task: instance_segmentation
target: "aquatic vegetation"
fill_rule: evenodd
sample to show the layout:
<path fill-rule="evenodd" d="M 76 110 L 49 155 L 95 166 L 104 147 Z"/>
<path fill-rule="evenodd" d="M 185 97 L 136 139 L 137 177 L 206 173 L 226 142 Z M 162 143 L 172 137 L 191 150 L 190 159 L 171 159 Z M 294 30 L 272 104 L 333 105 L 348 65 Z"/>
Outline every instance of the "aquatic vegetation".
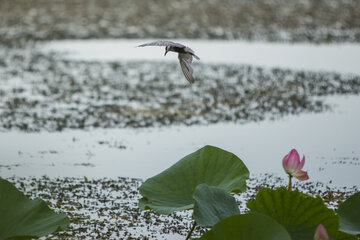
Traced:
<path fill-rule="evenodd" d="M 324 225 L 332 236 L 336 236 L 339 224 L 339 219 L 333 210 L 326 208 L 322 199 L 317 197 L 315 198 L 302 193 L 298 191 L 289 191 L 284 186 L 275 190 L 264 188 L 257 193 L 255 200 L 247 202 L 247 205 L 250 210 L 264 214 L 274 219 L 286 228 L 292 239 L 311 239 L 314 235 L 316 227 L 320 224 Z"/>
<path fill-rule="evenodd" d="M 166 63 L 132 62 L 115 62 L 111 63 L 74 61 L 64 60 L 62 55 L 40 53 L 36 48 L 21 49 L 17 50 L 4 48 L 0 48 L 0 57 L 4 62 L 0 67 L 1 78 L 0 85 L 0 121 L 0 130 L 43 131 L 61 131 L 69 129 L 116 128 L 138 128 L 177 125 L 202 125 L 223 122 L 244 123 L 267 120 L 275 120 L 288 115 L 309 112 L 317 113 L 331 109 L 322 96 L 341 95 L 358 95 L 360 91 L 360 77 L 355 75 L 341 75 L 336 73 L 297 71 L 264 68 L 244 65 L 194 64 L 194 71 L 198 72 L 196 85 L 190 87 L 186 81 L 178 81 L 183 78 L 178 64 Z"/>
<path fill-rule="evenodd" d="M 303 171 L 302 170 L 303 167 L 305 163 L 305 155 L 300 162 L 300 157 L 297 151 L 298 150 L 293 149 L 284 157 L 282 162 L 284 170 L 290 175 L 302 181 L 309 179 L 307 172 Z"/>
<path fill-rule="evenodd" d="M 347 199 L 339 209 L 339 215 L 332 209 L 327 208 L 322 198 L 310 196 L 297 190 L 292 191 L 290 184 L 288 189 L 281 187 L 277 189 L 265 188 L 258 191 L 254 200 L 248 201 L 247 206 L 250 212 L 241 214 L 231 192 L 244 192 L 246 188 L 245 181 L 249 173 L 243 162 L 234 155 L 222 149 L 210 146 L 205 147 L 187 156 L 171 167 L 158 175 L 147 180 L 139 189 L 143 197 L 139 202 L 139 208 L 144 209 L 150 209 L 162 214 L 166 214 L 185 209 L 194 209 L 193 215 L 194 223 L 185 239 L 189 239 L 196 226 L 206 227 L 210 229 L 199 239 L 275 239 L 291 239 L 295 240 L 308 239 L 325 239 L 329 236 L 335 239 L 356 239 L 359 230 L 358 219 L 360 208 L 358 193 Z M 300 156 L 296 150 L 292 149 L 283 159 L 282 163 L 285 170 L 288 174 L 302 180 L 308 179 L 307 173 L 301 170 L 305 162 L 305 157 L 300 162 Z M 349 211 L 350 207 L 355 214 Z"/>
<path fill-rule="evenodd" d="M 42 176 L 44 177 L 14 177 L 8 178 L 17 188 L 32 198 L 42 198 L 54 211 L 65 213 L 70 219 L 71 224 L 65 231 L 57 232 L 47 237 L 51 239 L 87 239 L 91 238 L 102 239 L 124 239 L 128 238 L 139 239 L 184 239 L 190 228 L 193 220 L 192 216 L 193 210 L 177 211 L 169 215 L 161 215 L 153 211 L 144 211 L 139 209 L 137 200 L 142 197 L 138 190 L 139 186 L 144 182 L 140 179 L 126 178 L 101 178 L 95 179 L 89 175 L 87 183 L 83 177 L 59 178 Z M 309 181 L 302 182 L 298 181 L 293 184 L 297 190 L 312 196 L 320 195 L 327 207 L 335 210 L 350 196 L 359 190 L 355 187 L 337 188 L 333 186 L 329 189 L 329 183 Z M 237 206 L 241 214 L 247 213 L 246 202 L 255 198 L 258 191 L 263 188 L 276 188 L 287 185 L 287 181 L 283 178 L 269 173 L 264 174 L 252 174 L 246 182 L 247 190 L 241 193 L 231 194 L 236 200 Z M 199 238 L 207 229 L 199 226 L 194 229 L 192 235 Z M 195 202 L 194 211 L 196 207 Z"/>
<path fill-rule="evenodd" d="M 325 227 L 321 224 L 320 223 L 316 229 L 314 237 L 314 240 L 328 240 L 328 235 Z"/>
<path fill-rule="evenodd" d="M 51 210 L 44 201 L 39 199 L 33 200 L 28 199 L 23 193 L 18 190 L 8 181 L 0 178 L 0 234 L 0 240 L 13 239 L 31 239 L 41 237 L 53 233 L 53 232 L 65 230 L 70 224 L 68 217 L 64 214 L 58 214 Z"/>
<path fill-rule="evenodd" d="M 285 171 L 289 176 L 289 182 L 288 189 L 291 190 L 292 188 L 292 177 L 294 177 L 301 181 L 304 181 L 309 179 L 307 172 L 303 171 L 302 168 L 304 167 L 305 161 L 305 155 L 300 162 L 300 157 L 296 149 L 292 149 L 287 155 L 285 155 L 282 161 L 282 165 Z"/>
<path fill-rule="evenodd" d="M 2 0 L 0 11 L 0 43 L 12 44 L 32 40 L 75 39 L 102 38 L 191 38 L 224 39 L 239 39 L 269 41 L 312 42 L 359 42 L 359 1 L 353 0 L 297 0 L 289 1 L 245 0 L 241 1 L 223 0 L 206 1 L 196 5 L 190 0 L 171 1 L 163 0 L 150 0 L 145 2 L 140 0 L 104 0 L 100 1 L 70 0 L 51 2 L 40 0 Z M 181 13 L 186 13 L 186 17 Z"/>
<path fill-rule="evenodd" d="M 340 220 L 340 230 L 346 233 L 351 234 L 356 234 L 360 235 L 360 192 L 357 192 L 350 197 L 342 204 L 340 206 L 337 213 L 338 213 Z"/>
<path fill-rule="evenodd" d="M 235 214 L 240 214 L 235 198 L 227 193 L 224 189 L 218 187 L 210 186 L 204 183 L 198 185 L 195 189 L 193 196 L 194 202 L 194 211 L 193 216 L 195 221 L 197 225 L 206 227 L 210 227 L 214 225 L 222 219 L 231 216 Z M 213 201 L 208 201 L 211 197 Z"/>
<path fill-rule="evenodd" d="M 212 146 L 206 146 L 183 158 L 174 165 L 157 175 L 148 179 L 140 186 L 139 191 L 143 197 L 139 202 L 140 209 L 151 209 L 162 214 L 169 214 L 176 211 L 194 208 L 194 202 L 193 195 L 198 185 L 204 183 L 210 186 L 215 186 L 228 192 L 244 192 L 246 189 L 246 180 L 249 176 L 249 172 L 245 165 L 238 157 L 231 153 Z"/>
<path fill-rule="evenodd" d="M 52 2 L 43 0 L 2 0 L 0 7 L 0 131 L 59 131 L 71 129 L 114 128 L 136 128 L 154 126 L 205 124 L 227 121 L 242 123 L 278 118 L 285 115 L 328 110 L 329 106 L 319 97 L 337 94 L 360 94 L 360 77 L 339 75 L 335 73 L 294 71 L 239 65 L 194 65 L 195 70 L 199 73 L 199 83 L 191 88 L 177 80 L 181 77 L 175 70 L 175 64 L 117 62 L 112 63 L 69 61 L 55 55 L 41 53 L 32 42 L 56 39 L 116 38 L 179 38 L 236 39 L 302 42 L 360 42 L 359 3 L 355 0 L 297 0 L 291 1 L 243 0 L 206 1 L 196 5 L 192 0 L 169 1 L 165 0 L 106 0 L 100 1 L 68 0 Z M 360 234 L 359 192 L 343 202 L 354 189 L 346 193 L 344 189 L 335 193 L 329 190 L 322 191 L 322 198 L 310 196 L 319 194 L 315 188 L 308 188 L 306 193 L 295 183 L 293 192 L 278 186 L 282 181 L 265 174 L 260 185 L 258 179 L 247 180 L 249 172 L 241 160 L 233 154 L 210 145 L 176 164 L 176 169 L 169 169 L 170 175 L 161 174 L 142 184 L 142 180 L 120 178 L 116 180 L 104 179 L 99 180 L 66 178 L 58 179 L 15 178 L 27 195 L 44 198 L 51 207 L 67 213 L 71 220 L 71 227 L 63 214 L 59 224 L 41 232 L 33 232 L 38 228 L 32 224 L 25 233 L 35 237 L 66 228 L 63 232 L 55 232 L 51 239 L 134 239 L 159 239 L 168 233 L 184 234 L 189 228 L 187 239 L 195 234 L 202 239 L 296 239 L 326 236 L 339 239 L 354 239 Z M 11 213 L 0 211 L 0 239 L 11 237 L 2 225 L 11 219 Z M 290 177 L 307 178 L 301 166 L 305 164 L 299 159 L 294 170 L 289 167 Z M 0 193 L 0 210 L 15 204 L 4 195 Z M 156 211 L 141 211 L 136 204 L 141 195 L 140 208 Z M 238 208 L 248 201 L 248 209 Z M 340 205 L 338 212 L 328 208 L 334 208 Z M 190 229 L 188 218 L 194 223 Z M 13 165 L 0 165 L 1 169 Z M 4 198 L 10 201 L 3 205 Z M 189 209 L 185 214 L 182 209 Z M 170 214 L 165 217 L 159 214 Z"/>
<path fill-rule="evenodd" d="M 250 212 L 245 214 L 239 214 L 228 217 L 219 222 L 215 225 L 208 231 L 200 237 L 200 240 L 222 240 L 227 239 L 248 240 L 252 239 L 263 240 L 271 240 L 275 239 L 282 240 L 291 240 L 290 236 L 285 229 L 281 225 L 271 218 L 265 215 L 254 212 Z"/>

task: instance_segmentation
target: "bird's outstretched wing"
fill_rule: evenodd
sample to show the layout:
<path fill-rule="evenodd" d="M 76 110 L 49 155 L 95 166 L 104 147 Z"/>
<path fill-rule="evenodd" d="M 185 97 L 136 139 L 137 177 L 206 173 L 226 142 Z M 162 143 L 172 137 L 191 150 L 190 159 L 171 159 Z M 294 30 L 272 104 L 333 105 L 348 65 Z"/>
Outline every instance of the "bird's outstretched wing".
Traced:
<path fill-rule="evenodd" d="M 179 43 L 172 42 L 172 41 L 163 40 L 160 40 L 151 42 L 143 44 L 142 44 L 136 47 L 154 46 L 171 46 L 181 48 L 185 48 L 187 47 Z"/>
<path fill-rule="evenodd" d="M 191 66 L 192 60 L 192 55 L 190 54 L 183 54 L 179 53 L 179 56 L 178 56 L 182 71 L 186 78 L 191 84 L 195 82 L 193 75 L 193 70 Z"/>
<path fill-rule="evenodd" d="M 200 58 L 199 57 L 195 55 L 195 53 L 191 48 L 179 43 L 171 42 L 173 41 L 163 40 L 157 40 L 159 41 L 155 41 L 139 45 L 136 47 L 154 46 L 169 46 L 173 47 L 182 48 L 184 52 L 190 53 L 192 55 L 198 60 L 200 60 Z"/>

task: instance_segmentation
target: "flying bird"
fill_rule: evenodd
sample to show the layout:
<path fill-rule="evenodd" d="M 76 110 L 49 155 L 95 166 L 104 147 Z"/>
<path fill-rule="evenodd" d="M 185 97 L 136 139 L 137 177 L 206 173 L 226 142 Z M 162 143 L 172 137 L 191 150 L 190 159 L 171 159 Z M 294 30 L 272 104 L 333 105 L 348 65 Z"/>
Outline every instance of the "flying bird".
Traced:
<path fill-rule="evenodd" d="M 194 57 L 198 60 L 200 60 L 201 59 L 197 56 L 196 56 L 194 51 L 190 48 L 184 45 L 170 41 L 162 40 L 158 40 L 160 41 L 156 41 L 147 43 L 137 46 L 138 47 L 153 46 L 165 46 L 165 52 L 164 56 L 170 51 L 178 53 L 178 57 L 182 71 L 186 78 L 191 84 L 195 82 L 193 75 L 193 70 L 191 66 L 192 61 L 192 57 Z"/>

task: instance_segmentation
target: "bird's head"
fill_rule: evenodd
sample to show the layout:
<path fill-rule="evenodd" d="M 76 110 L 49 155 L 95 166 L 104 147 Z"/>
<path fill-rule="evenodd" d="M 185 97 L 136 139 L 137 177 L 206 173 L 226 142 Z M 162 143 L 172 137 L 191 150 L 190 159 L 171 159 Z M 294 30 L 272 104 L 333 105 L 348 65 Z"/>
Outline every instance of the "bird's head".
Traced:
<path fill-rule="evenodd" d="M 164 56 L 166 56 L 167 52 L 168 52 L 170 47 L 168 46 L 165 47 L 165 52 Z"/>

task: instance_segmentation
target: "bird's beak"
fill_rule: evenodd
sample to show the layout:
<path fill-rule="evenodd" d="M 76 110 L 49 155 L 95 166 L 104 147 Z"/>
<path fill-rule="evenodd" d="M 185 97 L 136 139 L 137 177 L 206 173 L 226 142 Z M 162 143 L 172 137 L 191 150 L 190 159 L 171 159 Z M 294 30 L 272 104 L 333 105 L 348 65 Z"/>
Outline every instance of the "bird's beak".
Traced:
<path fill-rule="evenodd" d="M 168 51 L 169 50 L 165 50 L 165 52 L 164 56 L 166 56 L 166 55 Z"/>

